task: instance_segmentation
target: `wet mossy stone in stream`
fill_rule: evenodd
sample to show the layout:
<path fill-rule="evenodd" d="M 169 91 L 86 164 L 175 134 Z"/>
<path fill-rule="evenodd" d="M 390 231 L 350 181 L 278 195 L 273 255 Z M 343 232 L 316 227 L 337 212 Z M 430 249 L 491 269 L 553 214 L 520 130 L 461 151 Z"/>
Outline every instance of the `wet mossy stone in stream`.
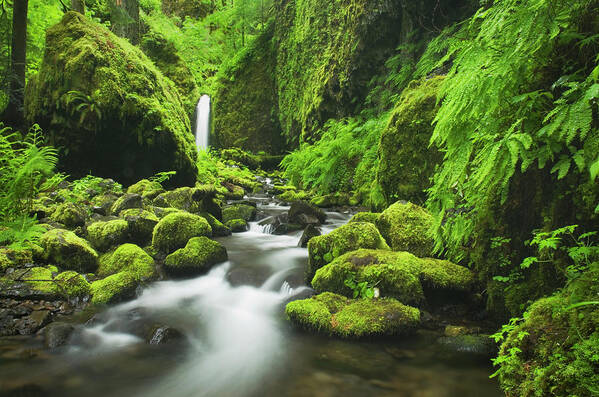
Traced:
<path fill-rule="evenodd" d="M 289 223 L 298 224 L 305 226 L 309 224 L 323 224 L 326 220 L 326 215 L 323 210 L 312 204 L 306 201 L 296 201 L 292 203 L 288 212 L 288 217 Z"/>
<path fill-rule="evenodd" d="M 257 212 L 256 207 L 250 205 L 242 204 L 236 204 L 229 206 L 225 207 L 222 212 L 223 216 L 223 221 L 226 225 L 226 223 L 231 220 L 242 219 L 248 222 L 254 220 L 256 216 Z"/>
<path fill-rule="evenodd" d="M 128 224 L 128 229 L 130 240 L 138 244 L 143 245 L 151 241 L 153 230 L 159 221 L 159 219 L 155 214 L 142 209 L 136 208 L 134 209 L 128 209 L 121 212 L 120 215 Z"/>
<path fill-rule="evenodd" d="M 111 214 L 118 215 L 122 211 L 127 209 L 138 208 L 143 208 L 143 201 L 142 197 L 138 194 L 130 193 L 126 193 L 117 199 L 111 208 Z"/>
<path fill-rule="evenodd" d="M 107 276 L 121 272 L 126 272 L 138 281 L 145 281 L 153 279 L 157 275 L 153 258 L 137 245 L 128 243 L 120 246 L 113 252 L 102 256 L 100 259 L 100 263 L 97 274 L 100 276 Z"/>
<path fill-rule="evenodd" d="M 375 224 L 393 251 L 407 251 L 419 257 L 425 257 L 432 256 L 434 244 L 433 239 L 429 231 L 432 225 L 433 218 L 430 213 L 423 208 L 411 203 L 396 202 L 381 213 Z"/>
<path fill-rule="evenodd" d="M 67 12 L 60 22 L 47 30 L 44 56 L 38 74 L 28 80 L 25 108 L 26 118 L 29 123 L 39 123 L 52 145 L 68 149 L 60 159 L 59 168 L 68 170 L 75 177 L 87 175 L 109 176 L 124 184 L 131 184 L 162 171 L 177 171 L 166 183 L 170 186 L 193 186 L 197 176 L 197 152 L 188 116 L 176 88 L 142 52 L 125 39 L 117 37 L 105 27 L 76 12 Z M 74 108 L 79 109 L 77 117 L 73 117 Z"/>
<path fill-rule="evenodd" d="M 310 224 L 311 225 L 306 226 L 298 243 L 298 246 L 301 247 L 306 248 L 310 239 L 314 237 L 319 236 L 322 234 L 321 230 L 314 225 Z"/>
<path fill-rule="evenodd" d="M 353 222 L 342 226 L 328 234 L 321 236 L 313 237 L 308 243 L 309 258 L 307 266 L 305 270 L 305 281 L 309 284 L 317 270 L 347 252 L 363 248 L 388 250 L 389 247 L 379 232 L 375 225 L 365 222 Z"/>
<path fill-rule="evenodd" d="M 312 286 L 318 292 L 328 291 L 352 297 L 353 292 L 344 282 L 351 277 L 360 282 L 365 281 L 372 285 L 376 285 L 383 297 L 389 296 L 399 300 L 403 303 L 420 306 L 428 302 L 427 297 L 433 299 L 444 293 L 448 296 L 470 291 L 474 282 L 473 274 L 469 269 L 443 260 L 428 258 L 419 258 L 408 252 L 397 252 L 385 250 L 360 249 L 343 255 L 318 270 L 312 280 Z"/>
<path fill-rule="evenodd" d="M 129 223 L 123 219 L 116 219 L 108 221 L 103 221 L 95 222 L 88 226 L 87 231 L 87 237 L 92 246 L 99 251 L 105 251 L 112 247 L 126 242 L 129 237 Z"/>
<path fill-rule="evenodd" d="M 185 247 L 180 249 L 169 255 L 165 259 L 163 267 L 166 273 L 173 277 L 186 277 L 195 276 L 206 273 L 211 267 L 228 259 L 227 252 L 223 245 L 206 237 L 196 237 L 189 240 Z"/>
<path fill-rule="evenodd" d="M 297 326 L 310 331 L 346 338 L 357 338 L 408 334 L 414 331 L 420 320 L 420 313 L 418 309 L 404 305 L 392 298 L 370 299 L 349 299 L 340 295 L 326 292 L 304 300 L 299 300 L 288 303 L 285 311 L 289 320 Z"/>
<path fill-rule="evenodd" d="M 232 232 L 230 228 L 225 225 L 217 219 L 212 215 L 206 212 L 203 212 L 199 214 L 206 219 L 210 225 L 212 229 L 212 233 L 214 237 L 218 237 L 229 236 Z"/>
<path fill-rule="evenodd" d="M 39 243 L 44 250 L 43 255 L 43 259 L 57 265 L 66 270 L 74 270 L 83 273 L 94 272 L 97 267 L 98 254 L 90 245 L 87 241 L 79 237 L 72 232 L 61 229 L 52 229 L 47 232 L 40 238 Z"/>
<path fill-rule="evenodd" d="M 231 219 L 225 223 L 226 227 L 227 227 L 234 233 L 238 233 L 247 231 L 249 228 L 248 223 L 243 219 Z"/>
<path fill-rule="evenodd" d="M 153 231 L 152 246 L 159 251 L 166 253 L 170 253 L 180 248 L 183 248 L 191 238 L 205 236 L 209 237 L 212 236 L 212 230 L 207 220 L 201 216 L 180 211 L 167 215 L 159 221 Z"/>
<path fill-rule="evenodd" d="M 71 202 L 64 202 L 56 207 L 51 216 L 50 215 L 50 220 L 64 225 L 70 229 L 78 227 L 84 225 L 88 217 L 87 211 L 80 206 Z"/>
<path fill-rule="evenodd" d="M 119 272 L 103 279 L 92 282 L 91 285 L 92 298 L 91 302 L 95 304 L 106 304 L 115 303 L 135 297 L 135 292 L 140 282 L 127 272 Z"/>
<path fill-rule="evenodd" d="M 375 224 L 378 220 L 380 216 L 380 213 L 366 212 L 359 212 L 352 216 L 352 218 L 348 221 L 351 222 L 369 222 Z"/>

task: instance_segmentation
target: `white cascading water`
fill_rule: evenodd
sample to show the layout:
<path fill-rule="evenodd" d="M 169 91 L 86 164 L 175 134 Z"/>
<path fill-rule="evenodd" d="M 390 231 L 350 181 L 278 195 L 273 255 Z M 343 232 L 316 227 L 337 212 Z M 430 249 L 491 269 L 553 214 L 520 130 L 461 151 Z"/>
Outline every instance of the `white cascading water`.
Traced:
<path fill-rule="evenodd" d="M 210 96 L 206 95 L 202 95 L 198 102 L 196 109 L 196 127 L 195 134 L 196 146 L 198 150 L 207 150 L 209 142 L 210 122 L 211 102 Z"/>

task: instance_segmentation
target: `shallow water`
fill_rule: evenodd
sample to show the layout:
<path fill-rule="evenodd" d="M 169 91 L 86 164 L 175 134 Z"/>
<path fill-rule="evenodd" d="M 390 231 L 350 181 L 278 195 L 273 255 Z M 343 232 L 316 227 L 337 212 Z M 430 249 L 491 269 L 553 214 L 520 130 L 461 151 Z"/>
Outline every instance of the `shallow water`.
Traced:
<path fill-rule="evenodd" d="M 253 224 L 251 231 L 220 239 L 228 248 L 229 261 L 216 267 L 207 275 L 191 280 L 157 282 L 145 289 L 136 300 L 119 305 L 99 314 L 91 324 L 77 330 L 68 346 L 51 353 L 37 351 L 32 340 L 31 358 L 22 358 L 23 354 L 0 362 L 0 391 L 27 385 L 29 391 L 22 396 L 167 396 L 171 397 L 222 396 L 412 396 L 416 397 L 433 396 L 501 396 L 496 383 L 488 378 L 491 368 L 488 362 L 462 356 L 449 356 L 436 347 L 437 334 L 424 332 L 409 338 L 391 338 L 377 342 L 348 342 L 307 334 L 293 329 L 284 319 L 284 304 L 294 296 L 305 292 L 302 277 L 307 251 L 296 246 L 301 233 L 283 236 L 265 235 L 257 224 Z M 152 345 L 145 342 L 157 326 L 170 326 L 181 332 L 182 337 L 163 345 Z M 331 224 L 324 228 L 326 232 L 347 221 L 348 215 L 330 213 Z M 286 207 L 264 206 L 261 210 L 271 215 L 285 211 Z"/>

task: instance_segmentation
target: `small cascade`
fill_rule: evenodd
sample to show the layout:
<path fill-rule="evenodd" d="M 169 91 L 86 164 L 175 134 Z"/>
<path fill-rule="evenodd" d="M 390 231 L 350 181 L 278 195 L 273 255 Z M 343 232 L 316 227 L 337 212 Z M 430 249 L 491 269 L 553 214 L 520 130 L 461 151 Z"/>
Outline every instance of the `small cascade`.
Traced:
<path fill-rule="evenodd" d="M 204 150 L 208 148 L 209 140 L 210 126 L 211 104 L 211 100 L 210 96 L 206 95 L 202 95 L 198 102 L 196 109 L 196 123 L 195 136 L 196 146 L 198 150 Z"/>
<path fill-rule="evenodd" d="M 268 234 L 272 234 L 274 227 L 272 224 L 261 224 L 257 222 L 250 222 L 249 225 L 249 231 L 255 233 Z"/>

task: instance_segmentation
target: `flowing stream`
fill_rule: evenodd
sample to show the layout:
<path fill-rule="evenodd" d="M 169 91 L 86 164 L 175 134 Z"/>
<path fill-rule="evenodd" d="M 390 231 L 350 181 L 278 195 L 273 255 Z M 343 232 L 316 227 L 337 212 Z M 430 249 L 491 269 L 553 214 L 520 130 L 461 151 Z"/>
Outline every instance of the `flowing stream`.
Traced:
<path fill-rule="evenodd" d="M 491 369 L 488 362 L 460 356 L 443 355 L 435 346 L 436 334 L 423 333 L 412 338 L 396 338 L 375 342 L 350 342 L 313 335 L 294 330 L 284 318 L 284 304 L 307 293 L 302 279 L 303 267 L 307 260 L 307 250 L 296 247 L 301 233 L 279 236 L 264 233 L 266 228 L 252 222 L 250 231 L 219 239 L 228 249 L 229 261 L 212 269 L 207 275 L 190 280 L 157 282 L 147 287 L 135 300 L 110 308 L 76 331 L 68 345 L 53 352 L 40 354 L 33 359 L 17 359 L 0 363 L 0 387 L 14 388 L 20 385 L 35 385 L 31 396 L 146 396 L 150 397 L 251 396 L 412 396 L 416 397 L 433 396 L 501 396 L 496 383 L 488 379 Z M 329 212 L 329 224 L 324 227 L 325 233 L 346 222 L 349 215 Z M 265 216 L 275 216 L 289 208 L 272 205 L 258 205 Z M 153 344 L 146 342 L 151 337 L 168 335 L 172 336 L 168 343 Z"/>
<path fill-rule="evenodd" d="M 198 150 L 204 150 L 208 148 L 209 141 L 210 125 L 211 99 L 209 95 L 202 95 L 200 98 L 196 107 L 196 117 L 195 136 L 196 146 Z"/>

